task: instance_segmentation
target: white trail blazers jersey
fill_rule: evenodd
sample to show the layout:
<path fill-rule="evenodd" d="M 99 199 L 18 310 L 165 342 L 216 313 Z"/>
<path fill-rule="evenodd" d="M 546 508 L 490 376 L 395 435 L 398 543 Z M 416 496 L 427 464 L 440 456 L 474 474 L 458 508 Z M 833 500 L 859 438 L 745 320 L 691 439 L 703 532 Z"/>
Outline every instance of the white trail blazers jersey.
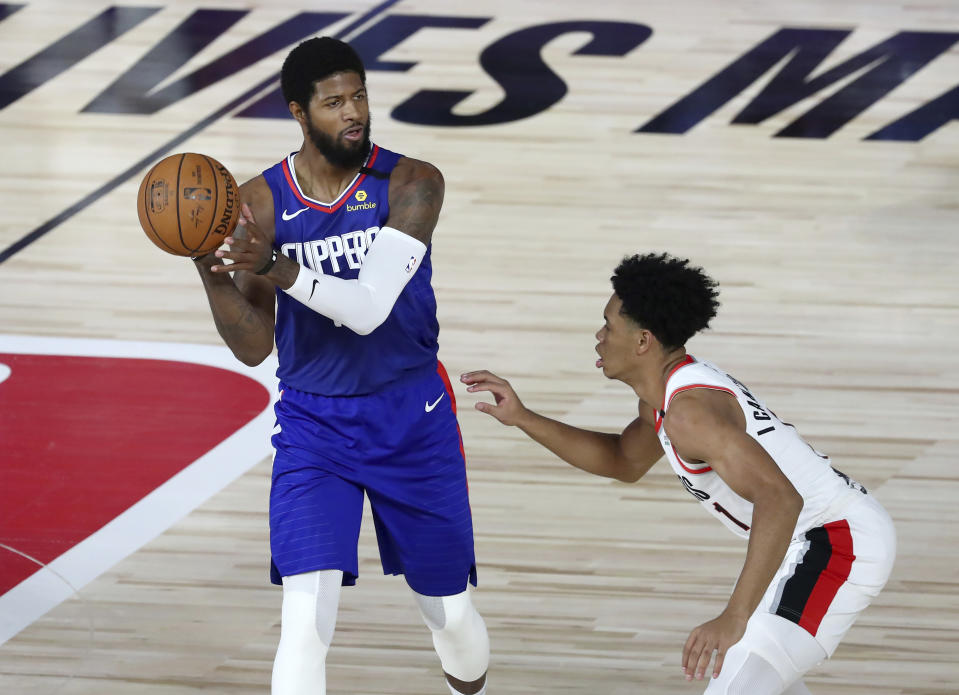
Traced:
<path fill-rule="evenodd" d="M 832 518 L 855 497 L 867 493 L 860 484 L 832 468 L 828 457 L 818 452 L 802 439 L 792 425 L 782 422 L 765 404 L 741 383 L 710 363 L 697 361 L 690 355 L 667 376 L 665 403 L 656 413 L 656 430 L 667 458 L 686 489 L 712 514 L 737 535 L 748 538 L 752 519 L 752 504 L 732 490 L 707 463 L 694 463 L 683 460 L 671 444 L 663 426 L 663 420 L 673 397 L 683 391 L 696 388 L 714 389 L 728 393 L 736 399 L 745 416 L 747 433 L 765 449 L 804 500 L 804 504 L 793 533 L 794 538 L 802 536 L 807 530 L 821 525 Z"/>

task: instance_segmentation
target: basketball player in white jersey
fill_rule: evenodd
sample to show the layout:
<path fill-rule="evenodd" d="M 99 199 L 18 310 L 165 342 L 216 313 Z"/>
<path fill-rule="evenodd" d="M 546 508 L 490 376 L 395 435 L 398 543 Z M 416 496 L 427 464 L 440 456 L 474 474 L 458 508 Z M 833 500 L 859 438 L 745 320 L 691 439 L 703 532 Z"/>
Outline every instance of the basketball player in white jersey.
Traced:
<path fill-rule="evenodd" d="M 828 458 L 816 451 L 745 386 L 714 365 L 688 356 L 684 346 L 693 335 L 706 328 L 718 309 L 716 283 L 687 260 L 651 254 L 623 259 L 612 278 L 614 292 L 604 311 L 605 323 L 597 334 L 598 365 L 606 377 L 626 382 L 639 398 L 639 416 L 619 435 L 582 430 L 545 417 L 525 408 L 508 382 L 487 371 L 470 372 L 460 377 L 471 392 L 490 391 L 496 404 L 481 402 L 475 406 L 507 425 L 514 425 L 567 462 L 591 473 L 634 483 L 664 454 L 686 489 L 718 520 L 748 541 L 745 562 L 726 607 L 718 617 L 693 629 L 683 647 L 682 664 L 686 680 L 702 679 L 716 654 L 706 695 L 802 695 L 810 692 L 802 682 L 803 674 L 832 654 L 850 626 L 886 583 L 895 558 L 895 531 L 888 513 L 860 484 L 832 468 Z"/>

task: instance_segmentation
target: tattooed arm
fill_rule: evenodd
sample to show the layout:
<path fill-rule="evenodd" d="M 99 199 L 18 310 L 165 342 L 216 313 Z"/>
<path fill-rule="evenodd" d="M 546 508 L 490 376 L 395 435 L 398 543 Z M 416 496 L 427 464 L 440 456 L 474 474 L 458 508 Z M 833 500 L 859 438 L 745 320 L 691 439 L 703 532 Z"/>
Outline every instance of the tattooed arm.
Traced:
<path fill-rule="evenodd" d="M 205 289 L 218 333 L 240 361 L 251 366 L 261 363 L 273 351 L 275 318 L 275 286 L 268 278 L 241 270 L 232 273 L 212 271 L 212 267 L 224 269 L 220 258 L 211 253 L 195 261 Z M 271 246 L 274 235 L 274 220 L 272 195 L 263 177 L 258 176 L 240 187 L 241 198 L 258 223 L 258 229 L 266 246 Z M 245 227 L 240 224 L 231 236 L 242 241 L 246 235 Z"/>
<path fill-rule="evenodd" d="M 404 157 L 398 163 L 391 174 L 389 194 L 390 214 L 386 225 L 401 231 L 428 246 L 442 206 L 445 187 L 442 175 L 438 169 L 429 163 Z"/>

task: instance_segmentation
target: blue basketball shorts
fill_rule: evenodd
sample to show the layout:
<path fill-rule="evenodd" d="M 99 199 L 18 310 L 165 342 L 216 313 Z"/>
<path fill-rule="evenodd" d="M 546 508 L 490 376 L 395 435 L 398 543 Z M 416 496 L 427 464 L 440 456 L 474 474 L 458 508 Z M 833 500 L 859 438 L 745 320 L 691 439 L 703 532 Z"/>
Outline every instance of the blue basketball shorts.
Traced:
<path fill-rule="evenodd" d="M 277 428 L 271 440 L 275 449 L 270 500 L 271 581 L 280 585 L 281 577 L 322 569 L 342 569 L 344 585 L 354 585 L 358 574 L 357 547 L 365 495 L 369 497 L 384 574 L 404 574 L 411 589 L 423 595 L 444 596 L 464 592 L 468 580 L 476 585 L 472 523 L 463 450 L 452 389 L 444 368 L 439 363 L 436 371 L 422 372 L 390 385 L 375 394 L 346 397 L 330 397 L 302 392 L 280 384 L 281 395 L 275 406 Z"/>

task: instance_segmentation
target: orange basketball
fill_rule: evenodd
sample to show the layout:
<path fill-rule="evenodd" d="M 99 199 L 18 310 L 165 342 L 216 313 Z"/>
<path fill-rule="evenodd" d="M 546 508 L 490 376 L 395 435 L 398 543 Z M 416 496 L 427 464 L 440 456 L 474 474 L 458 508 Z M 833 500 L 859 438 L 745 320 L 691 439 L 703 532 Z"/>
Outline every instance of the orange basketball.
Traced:
<path fill-rule="evenodd" d="M 181 153 L 168 156 L 153 166 L 143 179 L 138 193 L 137 206 L 140 223 L 150 240 L 163 251 L 180 256 L 198 256 L 217 248 L 234 229 L 239 219 L 240 205 L 238 186 L 232 174 L 216 160 L 205 155 L 193 153 Z"/>

